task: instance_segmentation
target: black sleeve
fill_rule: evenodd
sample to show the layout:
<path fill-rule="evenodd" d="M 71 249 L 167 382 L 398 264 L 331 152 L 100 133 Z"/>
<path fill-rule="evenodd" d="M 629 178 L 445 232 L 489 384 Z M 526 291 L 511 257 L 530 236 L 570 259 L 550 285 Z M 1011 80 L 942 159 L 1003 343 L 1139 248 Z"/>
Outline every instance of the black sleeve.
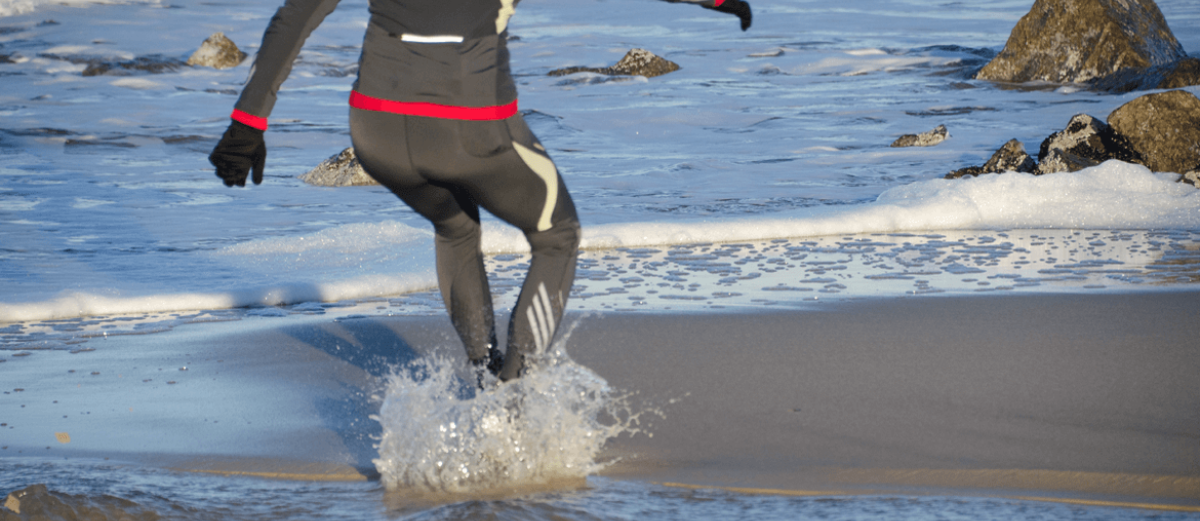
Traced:
<path fill-rule="evenodd" d="M 250 76 L 234 109 L 261 118 L 268 118 L 275 104 L 279 88 L 289 74 L 304 42 L 312 32 L 336 7 L 340 0 L 287 0 L 272 18 L 264 34 L 262 43 L 251 69 Z"/>
<path fill-rule="evenodd" d="M 753 17 L 749 3 L 743 0 L 662 0 L 671 3 L 687 3 L 697 5 L 712 10 L 727 14 L 735 15 L 739 18 L 742 31 L 746 31 L 751 25 Z"/>

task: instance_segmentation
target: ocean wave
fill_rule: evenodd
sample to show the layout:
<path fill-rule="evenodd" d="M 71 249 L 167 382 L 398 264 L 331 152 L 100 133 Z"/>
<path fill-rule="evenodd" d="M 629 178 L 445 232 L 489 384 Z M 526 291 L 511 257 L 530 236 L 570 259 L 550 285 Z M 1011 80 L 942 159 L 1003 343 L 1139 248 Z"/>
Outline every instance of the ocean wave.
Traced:
<path fill-rule="evenodd" d="M 98 292 L 67 292 L 43 301 L 6 304 L 0 304 L 0 323 L 49 320 L 88 316 L 239 308 L 253 306 L 274 306 L 308 302 L 332 302 L 365 298 L 381 295 L 397 295 L 433 288 L 437 282 L 431 272 L 376 275 L 317 283 L 292 283 L 272 284 L 227 291 L 195 292 L 166 292 L 157 294 L 123 295 L 114 289 L 110 294 Z"/>
<path fill-rule="evenodd" d="M 224 248 L 218 253 L 222 255 L 241 255 L 256 256 L 321 252 L 335 252 L 340 254 L 359 253 L 380 248 L 384 246 L 395 246 L 405 244 L 418 239 L 425 239 L 433 236 L 431 231 L 414 227 L 394 221 L 386 221 L 378 223 L 353 223 L 323 230 L 310 235 L 287 237 L 273 237 L 245 242 Z"/>
<path fill-rule="evenodd" d="M 142 3 L 156 5 L 160 4 L 162 0 L 0 0 L 0 17 L 12 16 L 32 12 L 45 5 L 62 5 L 80 7 L 92 4 L 111 4 Z"/>
<path fill-rule="evenodd" d="M 1154 173 L 1144 167 L 1113 160 L 1082 171 L 1041 176 L 1012 172 L 958 180 L 930 179 L 887 190 L 870 204 L 847 207 L 817 207 L 761 218 L 614 224 L 584 228 L 582 247 L 586 249 L 657 246 L 703 242 L 732 242 L 864 233 L 913 232 L 948 230 L 1056 229 L 1200 229 L 1200 190 L 1176 181 L 1179 175 Z M 489 251 L 504 251 L 515 248 L 510 238 L 501 236 L 488 243 Z"/>
<path fill-rule="evenodd" d="M 760 218 L 717 218 L 697 221 L 637 222 L 584 226 L 581 247 L 588 250 L 757 241 L 856 234 L 972 230 L 1064 229 L 1077 230 L 1200 230 L 1200 190 L 1176 181 L 1177 175 L 1152 172 L 1141 166 L 1112 161 L 1078 172 L 1036 176 L 1016 172 L 956 180 L 931 179 L 887 190 L 871 204 L 841 207 L 817 207 Z M 101 315 L 282 305 L 390 296 L 431 289 L 437 282 L 427 245 L 431 232 L 397 222 L 343 224 L 308 235 L 259 239 L 224 248 L 215 254 L 268 282 L 230 290 L 124 295 L 119 287 L 106 292 L 70 292 L 33 302 L 0 304 L 0 323 Z M 489 255 L 527 253 L 530 249 L 521 231 L 492 220 L 484 223 L 483 252 Z"/>

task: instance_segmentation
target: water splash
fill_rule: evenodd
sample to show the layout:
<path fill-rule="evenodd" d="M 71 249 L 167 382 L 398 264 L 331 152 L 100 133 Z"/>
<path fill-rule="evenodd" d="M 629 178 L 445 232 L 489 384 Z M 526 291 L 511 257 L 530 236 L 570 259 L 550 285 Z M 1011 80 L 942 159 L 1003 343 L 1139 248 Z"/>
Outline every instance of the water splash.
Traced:
<path fill-rule="evenodd" d="M 614 391 L 603 378 L 571 360 L 563 348 L 567 334 L 544 354 L 536 356 L 526 376 L 508 383 L 488 382 L 486 390 L 475 392 L 474 382 L 461 377 L 455 369 L 460 365 L 440 355 L 416 360 L 390 376 L 378 420 L 384 428 L 375 465 L 388 489 L 409 489 L 415 491 L 461 493 L 546 484 L 558 481 L 583 478 L 607 465 L 596 458 L 606 441 L 620 434 L 637 434 L 640 413 L 631 411 L 625 396 Z"/>

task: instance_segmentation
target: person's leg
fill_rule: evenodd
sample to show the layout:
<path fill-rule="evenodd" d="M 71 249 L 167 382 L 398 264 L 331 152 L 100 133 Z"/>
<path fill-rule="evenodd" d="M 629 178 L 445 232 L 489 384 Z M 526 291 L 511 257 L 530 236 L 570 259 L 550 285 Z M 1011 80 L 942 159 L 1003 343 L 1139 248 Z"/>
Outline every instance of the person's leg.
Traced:
<path fill-rule="evenodd" d="M 455 206 L 462 209 L 447 217 L 440 217 L 434 220 L 436 265 L 439 287 L 452 322 L 465 347 L 469 359 L 475 364 L 488 360 L 498 364 L 499 352 L 496 339 L 492 301 L 481 249 L 481 232 L 478 207 L 451 188 L 430 185 L 416 189 L 407 189 L 397 192 L 398 196 L 422 215 L 442 215 L 447 207 Z"/>
<path fill-rule="evenodd" d="M 499 376 L 503 381 L 518 377 L 525 368 L 525 356 L 541 352 L 549 346 L 553 339 L 564 312 L 575 274 L 577 249 L 580 237 L 580 228 L 577 219 L 560 221 L 545 231 L 526 232 L 526 237 L 531 247 L 532 257 L 529 270 L 510 318 L 508 333 L 508 358 Z"/>
<path fill-rule="evenodd" d="M 365 171 L 395 194 L 418 213 L 432 222 L 435 229 L 435 250 L 439 287 L 452 322 L 466 350 L 469 359 L 477 365 L 486 364 L 495 374 L 501 363 L 496 340 L 492 302 L 480 247 L 481 234 L 478 207 L 462 189 L 426 180 L 412 165 L 407 142 L 407 117 L 396 115 L 351 109 L 351 132 L 356 154 Z"/>
<path fill-rule="evenodd" d="M 439 180 L 462 187 L 472 200 L 493 214 L 523 231 L 531 247 L 532 258 L 529 269 L 511 316 L 504 368 L 499 375 L 503 381 L 518 377 L 524 368 L 526 356 L 550 346 L 560 322 L 574 278 L 580 229 L 574 204 L 554 164 L 518 114 L 504 121 L 480 122 L 460 121 L 456 133 L 466 155 L 438 156 Z M 423 133 L 422 144 L 427 147 L 434 147 L 433 133 Z"/>

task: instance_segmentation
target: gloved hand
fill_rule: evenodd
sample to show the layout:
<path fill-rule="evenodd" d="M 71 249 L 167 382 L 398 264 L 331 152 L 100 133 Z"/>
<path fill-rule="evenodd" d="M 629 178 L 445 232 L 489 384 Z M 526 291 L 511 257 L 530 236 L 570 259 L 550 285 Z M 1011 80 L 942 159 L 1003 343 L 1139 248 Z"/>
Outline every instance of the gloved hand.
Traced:
<path fill-rule="evenodd" d="M 749 3 L 742 0 L 725 0 L 718 5 L 710 8 L 719 12 L 731 14 L 738 16 L 741 23 L 741 28 L 744 32 L 751 26 L 752 20 L 752 13 Z"/>
<path fill-rule="evenodd" d="M 208 158 L 216 168 L 216 175 L 223 179 L 225 186 L 245 186 L 247 175 L 253 169 L 253 181 L 256 185 L 261 184 L 267 151 L 263 137 L 263 131 L 234 120 Z"/>

